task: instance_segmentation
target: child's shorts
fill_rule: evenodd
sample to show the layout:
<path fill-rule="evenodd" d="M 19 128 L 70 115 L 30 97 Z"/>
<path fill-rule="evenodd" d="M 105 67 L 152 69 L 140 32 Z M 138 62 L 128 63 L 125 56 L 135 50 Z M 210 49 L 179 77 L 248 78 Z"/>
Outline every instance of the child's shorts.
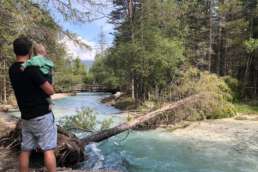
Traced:
<path fill-rule="evenodd" d="M 22 151 L 30 151 L 39 148 L 43 151 L 51 150 L 56 148 L 57 146 L 57 129 L 53 113 L 52 112 L 45 115 L 28 120 L 22 120 L 22 142 L 21 147 Z"/>

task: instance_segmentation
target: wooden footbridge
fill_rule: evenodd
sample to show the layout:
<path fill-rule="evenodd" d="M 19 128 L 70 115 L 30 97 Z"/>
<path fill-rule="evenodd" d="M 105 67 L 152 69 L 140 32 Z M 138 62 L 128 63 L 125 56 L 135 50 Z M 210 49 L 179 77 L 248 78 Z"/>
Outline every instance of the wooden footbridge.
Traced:
<path fill-rule="evenodd" d="M 79 92 L 113 92 L 111 93 L 118 91 L 118 89 L 115 89 L 109 88 L 103 85 L 97 84 L 80 84 L 76 85 L 73 89 L 74 91 Z"/>

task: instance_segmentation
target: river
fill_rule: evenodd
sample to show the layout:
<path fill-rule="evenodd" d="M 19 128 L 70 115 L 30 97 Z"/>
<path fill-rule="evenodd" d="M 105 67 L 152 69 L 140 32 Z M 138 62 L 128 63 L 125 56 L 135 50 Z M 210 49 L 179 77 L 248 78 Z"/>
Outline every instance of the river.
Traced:
<path fill-rule="evenodd" d="M 155 129 L 157 130 L 145 131 L 132 131 L 121 134 L 101 143 L 88 145 L 85 150 L 90 159 L 79 164 L 76 168 L 85 169 L 113 169 L 125 172 L 258 172 L 258 154 L 253 152 L 247 153 L 242 153 L 233 149 L 230 145 L 209 141 L 201 141 L 185 139 L 161 129 Z M 54 112 L 57 120 L 65 116 L 74 114 L 82 107 L 90 107 L 98 113 L 98 120 L 102 120 L 106 117 L 112 117 L 116 123 L 122 122 L 126 118 L 121 115 L 121 111 L 110 106 L 103 104 L 100 102 L 102 98 L 109 95 L 108 93 L 81 93 L 76 96 L 68 97 L 55 101 Z"/>

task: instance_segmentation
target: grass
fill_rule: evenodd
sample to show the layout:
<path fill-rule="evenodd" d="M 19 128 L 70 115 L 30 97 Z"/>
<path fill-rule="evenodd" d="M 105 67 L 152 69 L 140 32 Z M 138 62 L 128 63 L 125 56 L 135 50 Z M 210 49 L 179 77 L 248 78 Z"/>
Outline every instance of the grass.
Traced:
<path fill-rule="evenodd" d="M 258 103 L 257 101 L 255 102 L 249 102 L 245 103 L 243 102 L 239 102 L 234 104 L 236 109 L 238 113 L 251 114 L 253 114 L 258 115 Z"/>

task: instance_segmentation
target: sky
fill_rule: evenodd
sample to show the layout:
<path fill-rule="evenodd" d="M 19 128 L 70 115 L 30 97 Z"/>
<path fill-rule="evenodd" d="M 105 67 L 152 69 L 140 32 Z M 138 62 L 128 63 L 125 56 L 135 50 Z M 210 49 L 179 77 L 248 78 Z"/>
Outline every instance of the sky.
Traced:
<path fill-rule="evenodd" d="M 112 45 L 113 39 L 113 35 L 110 33 L 113 33 L 114 29 L 113 25 L 109 23 L 108 24 L 108 14 L 112 11 L 113 7 L 112 8 L 111 0 L 97 0 L 103 2 L 108 2 L 106 6 L 102 8 L 95 11 L 94 9 L 86 9 L 93 13 L 95 17 L 101 16 L 101 18 L 90 22 L 79 23 L 77 22 L 65 21 L 62 16 L 57 11 L 53 6 L 55 5 L 51 4 L 49 5 L 50 11 L 51 14 L 57 23 L 65 30 L 67 30 L 78 35 L 78 38 L 85 43 L 91 46 L 92 48 L 91 50 L 84 47 L 82 47 L 76 44 L 72 41 L 67 38 L 67 37 L 60 41 L 65 44 L 65 45 L 68 52 L 70 54 L 74 57 L 78 57 L 83 60 L 94 60 L 95 56 L 99 49 L 99 45 L 98 44 L 99 40 L 99 36 L 102 30 L 105 35 L 106 46 L 109 47 Z M 82 8 L 80 5 L 75 3 L 76 4 L 73 4 L 75 7 Z M 101 14 L 97 11 L 101 9 Z M 103 17 L 104 13 L 107 17 Z"/>

